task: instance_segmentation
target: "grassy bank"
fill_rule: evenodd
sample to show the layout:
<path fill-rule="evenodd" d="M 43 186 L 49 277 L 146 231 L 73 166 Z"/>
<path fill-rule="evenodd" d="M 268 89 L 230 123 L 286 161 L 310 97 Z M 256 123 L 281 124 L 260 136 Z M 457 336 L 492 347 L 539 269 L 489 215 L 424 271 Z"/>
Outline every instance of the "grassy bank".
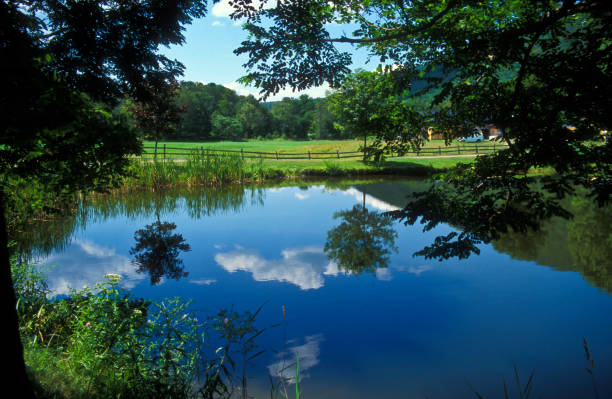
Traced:
<path fill-rule="evenodd" d="M 160 188 L 174 186 L 210 186 L 233 183 L 258 182 L 291 178 L 300 178 L 317 176 L 324 177 L 350 177 L 386 175 L 420 177 L 426 177 L 454 166 L 459 163 L 473 162 L 474 156 L 429 158 L 394 158 L 378 164 L 366 163 L 360 160 L 349 159 L 315 160 L 290 160 L 244 159 L 238 154 L 232 153 L 211 155 L 205 151 L 192 150 L 191 155 L 182 160 L 159 159 L 154 160 L 142 159 L 134 159 L 130 168 L 130 176 L 123 180 L 123 187 L 128 189 L 143 187 Z"/>
<path fill-rule="evenodd" d="M 215 186 L 226 184 L 238 184 L 300 178 L 323 177 L 343 177 L 348 178 L 374 176 L 427 177 L 449 169 L 460 163 L 471 163 L 476 159 L 476 155 L 460 156 L 392 158 L 376 164 L 352 159 L 287 160 L 261 159 L 244 159 L 237 153 L 218 153 L 212 155 L 206 151 L 193 150 L 191 155 L 182 160 L 162 159 L 134 159 L 131 164 L 129 176 L 123 179 L 122 187 L 126 189 L 180 187 Z M 530 170 L 529 175 L 540 175 L 553 173 L 550 169 Z"/>
<path fill-rule="evenodd" d="M 145 187 L 157 188 L 183 186 L 189 187 L 202 186 L 212 186 L 226 184 L 256 182 L 296 178 L 321 177 L 351 177 L 385 175 L 425 177 L 444 169 L 444 165 L 436 168 L 433 163 L 394 162 L 380 166 L 369 165 L 354 161 L 334 162 L 321 162 L 313 163 L 289 161 L 275 163 L 243 160 L 238 156 L 204 157 L 183 162 L 167 161 L 149 161 L 135 160 L 130 167 L 130 176 L 123 179 L 123 188 L 130 189 Z"/>
<path fill-rule="evenodd" d="M 28 373 L 38 398 L 181 398 L 185 399 L 247 397 L 246 372 L 254 366 L 253 360 L 261 349 L 254 339 L 267 328 L 257 329 L 254 322 L 258 312 L 223 310 L 198 320 L 189 302 L 178 298 L 156 302 L 134 297 L 120 286 L 121 276 L 113 274 L 105 275 L 107 281 L 90 288 L 74 291 L 67 298 L 47 299 L 50 293 L 44 276 L 37 267 L 12 260 L 12 271 L 18 302 L 19 325 Z"/>
<path fill-rule="evenodd" d="M 358 151 L 363 145 L 363 138 L 359 139 L 337 140 L 303 140 L 305 141 L 280 139 L 272 140 L 219 141 L 213 142 L 196 142 L 164 141 L 158 143 L 158 152 L 164 146 L 177 148 L 192 149 L 207 148 L 221 150 L 235 150 L 271 152 L 279 151 L 280 152 L 338 152 Z M 444 140 L 430 140 L 423 143 L 422 148 L 443 148 L 447 147 Z M 474 145 L 471 143 L 464 143 L 454 140 L 449 143 L 449 146 L 455 146 L 459 145 L 470 146 Z M 483 148 L 493 147 L 493 142 L 485 141 L 477 144 Z M 146 141 L 142 144 L 146 147 L 154 147 L 155 143 L 150 141 Z M 374 137 L 368 137 L 368 143 L 374 142 Z M 154 150 L 148 150 L 149 153 Z"/>

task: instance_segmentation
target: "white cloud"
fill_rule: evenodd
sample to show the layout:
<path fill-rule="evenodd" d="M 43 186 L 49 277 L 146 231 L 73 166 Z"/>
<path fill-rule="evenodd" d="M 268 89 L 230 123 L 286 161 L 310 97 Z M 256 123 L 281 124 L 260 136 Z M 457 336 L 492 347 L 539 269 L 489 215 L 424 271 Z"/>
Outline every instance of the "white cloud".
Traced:
<path fill-rule="evenodd" d="M 218 21 L 213 21 L 212 24 L 212 26 L 216 26 L 220 27 L 225 26 L 225 23 Z"/>
<path fill-rule="evenodd" d="M 320 342 L 324 340 L 322 333 L 311 336 L 306 336 L 304 344 L 290 347 L 287 350 L 277 354 L 278 361 L 268 366 L 268 369 L 271 376 L 284 379 L 291 384 L 295 384 L 296 380 L 296 359 L 299 358 L 299 363 L 300 381 L 304 378 L 310 377 L 307 371 L 319 363 L 320 351 Z"/>
<path fill-rule="evenodd" d="M 311 196 L 308 194 L 303 193 L 299 192 L 297 192 L 294 194 L 295 198 L 296 198 L 300 200 L 305 200 L 309 198 Z"/>
<path fill-rule="evenodd" d="M 307 247 L 286 249 L 281 252 L 282 258 L 269 260 L 262 257 L 257 251 L 240 248 L 230 252 L 216 254 L 214 258 L 217 263 L 226 270 L 231 273 L 238 271 L 246 271 L 252 274 L 255 281 L 278 281 L 292 283 L 304 290 L 321 288 L 324 284 L 323 274 L 333 276 L 339 273 L 337 265 L 327 257 L 321 247 L 311 246 Z"/>
<path fill-rule="evenodd" d="M 374 197 L 369 195 L 366 192 L 365 200 L 366 204 L 378 210 L 383 211 L 388 211 L 399 210 L 400 208 L 393 205 L 387 203 Z M 354 188 L 351 188 L 342 192 L 346 195 L 351 195 L 355 197 L 355 199 L 361 203 L 363 200 L 363 192 L 360 191 Z"/>
<path fill-rule="evenodd" d="M 422 265 L 418 266 L 394 266 L 393 269 L 394 269 L 401 272 L 407 272 L 414 275 L 418 276 L 423 273 L 434 269 L 434 267 L 430 265 Z"/>
<path fill-rule="evenodd" d="M 394 278 L 392 274 L 388 268 L 378 268 L 376 271 L 376 277 L 378 280 L 385 281 L 390 281 Z"/>
<path fill-rule="evenodd" d="M 417 276 L 425 272 L 433 269 L 433 267 L 429 265 L 421 265 L 423 266 L 411 267 L 409 268 L 408 272 Z"/>
<path fill-rule="evenodd" d="M 275 95 L 268 97 L 265 101 L 279 101 L 286 97 L 296 98 L 304 94 L 306 94 L 313 98 L 325 97 L 326 91 L 330 90 L 330 86 L 326 83 L 320 86 L 300 91 L 294 91 L 290 88 L 285 88 Z M 224 87 L 234 90 L 237 94 L 247 96 L 252 95 L 256 98 L 260 97 L 259 89 L 251 87 L 246 87 L 235 81 L 223 84 Z"/>
<path fill-rule="evenodd" d="M 215 279 L 199 279 L 197 280 L 189 280 L 189 283 L 199 285 L 205 285 L 207 286 L 215 283 L 218 281 Z"/>
<path fill-rule="evenodd" d="M 69 294 L 71 288 L 78 290 L 86 286 L 92 287 L 96 284 L 105 281 L 104 274 L 118 274 L 124 276 L 120 283 L 127 289 L 132 288 L 147 276 L 136 272 L 136 267 L 126 255 L 117 254 L 114 248 L 107 248 L 87 240 L 81 240 L 75 239 L 61 254 L 53 254 L 38 262 L 48 265 L 54 265 L 53 272 L 48 274 L 48 284 L 52 296 Z"/>
<path fill-rule="evenodd" d="M 230 15 L 234 12 L 234 7 L 230 4 L 230 0 L 222 0 L 213 6 L 212 11 L 213 16 L 220 18 L 226 18 L 230 19 Z M 252 0 L 251 5 L 257 9 L 261 6 L 261 4 L 265 1 L 264 7 L 266 9 L 272 8 L 276 5 L 276 1 L 268 0 L 267 1 L 257 0 Z M 241 18 L 233 21 L 233 25 L 237 26 L 243 24 L 247 19 Z"/>
<path fill-rule="evenodd" d="M 215 17 L 224 18 L 229 18 L 234 9 L 229 3 L 229 0 L 222 0 L 214 5 L 212 9 L 212 13 Z"/>

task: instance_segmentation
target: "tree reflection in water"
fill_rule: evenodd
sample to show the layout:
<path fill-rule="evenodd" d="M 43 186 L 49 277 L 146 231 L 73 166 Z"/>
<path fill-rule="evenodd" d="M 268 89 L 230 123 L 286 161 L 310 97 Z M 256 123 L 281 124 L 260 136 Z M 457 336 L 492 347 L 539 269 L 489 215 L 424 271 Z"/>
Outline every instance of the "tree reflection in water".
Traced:
<path fill-rule="evenodd" d="M 324 250 L 329 258 L 337 263 L 339 268 L 354 274 L 360 274 L 365 271 L 375 273 L 377 268 L 387 268 L 391 250 L 398 252 L 394 242 L 398 234 L 392 226 L 393 219 L 387 214 L 368 210 L 365 206 L 365 190 L 363 194 L 364 198 L 363 204 L 357 204 L 351 210 L 341 211 L 334 214 L 334 219 L 340 219 L 342 223 L 328 231 Z"/>
<path fill-rule="evenodd" d="M 583 278 L 591 284 L 608 293 L 612 293 L 612 205 L 600 207 L 588 197 L 578 195 L 565 202 L 565 206 L 574 216 L 569 220 L 558 218 L 553 218 L 543 223 L 539 230 L 529 230 L 526 234 L 510 231 L 501 235 L 500 239 L 491 242 L 497 251 L 507 253 L 516 259 L 534 261 L 541 265 L 549 266 L 562 271 L 575 271 L 580 272 Z"/>
<path fill-rule="evenodd" d="M 177 280 L 188 275 L 184 270 L 183 261 L 179 258 L 180 252 L 190 251 L 189 245 L 180 234 L 172 234 L 172 231 L 176 228 L 176 224 L 169 222 L 160 222 L 159 220 L 147 226 L 143 229 L 137 230 L 134 235 L 136 245 L 130 249 L 130 255 L 134 255 L 134 261 L 137 265 L 137 272 L 142 273 L 149 272 L 152 285 L 158 284 L 163 276 Z"/>

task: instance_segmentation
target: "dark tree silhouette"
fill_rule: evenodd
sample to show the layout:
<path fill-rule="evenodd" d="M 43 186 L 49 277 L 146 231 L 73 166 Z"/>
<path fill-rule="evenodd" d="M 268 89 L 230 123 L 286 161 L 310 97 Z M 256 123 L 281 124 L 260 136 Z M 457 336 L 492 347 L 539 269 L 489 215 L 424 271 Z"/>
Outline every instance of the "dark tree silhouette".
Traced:
<path fill-rule="evenodd" d="M 179 258 L 180 252 L 190 251 L 189 245 L 180 234 L 171 234 L 176 227 L 176 224 L 168 222 L 160 222 L 159 220 L 147 226 L 143 229 L 137 230 L 133 236 L 136 241 L 136 245 L 130 249 L 130 254 L 134 256 L 136 265 L 138 265 L 137 272 L 142 273 L 149 273 L 151 284 L 154 285 L 160 282 L 161 277 L 165 276 L 177 280 L 188 275 L 184 270 L 183 261 Z"/>
<path fill-rule="evenodd" d="M 178 124 L 180 123 L 181 115 L 185 108 L 177 104 L 176 100 L 179 84 L 174 78 L 167 83 L 159 84 L 147 84 L 144 88 L 147 100 L 135 102 L 130 105 L 132 116 L 136 123 L 136 127 L 141 130 L 145 139 L 154 140 L 155 144 L 155 149 L 154 156 L 157 157 L 157 149 L 159 140 L 163 138 L 168 138 L 176 134 Z"/>
<path fill-rule="evenodd" d="M 16 300 L 12 286 L 6 231 L 5 208 L 15 195 L 13 182 L 23 181 L 50 195 L 69 196 L 79 191 L 102 190 L 114 183 L 117 175 L 124 173 L 128 162 L 126 155 L 140 152 L 140 145 L 135 134 L 123 120 L 113 115 L 113 107 L 127 96 L 138 101 L 147 101 L 146 85 L 167 83 L 182 71 L 182 65 L 157 53 L 159 45 L 181 44 L 184 40 L 182 33 L 184 25 L 205 14 L 206 2 L 186 0 L 145 2 L 133 0 L 117 1 L 17 1 L 0 1 L 0 149 L 0 254 L 2 265 L 0 272 L 0 301 L 7 327 L 5 363 L 10 365 L 3 375 L 20 397 L 32 397 L 33 393 L 26 375 L 15 307 Z"/>

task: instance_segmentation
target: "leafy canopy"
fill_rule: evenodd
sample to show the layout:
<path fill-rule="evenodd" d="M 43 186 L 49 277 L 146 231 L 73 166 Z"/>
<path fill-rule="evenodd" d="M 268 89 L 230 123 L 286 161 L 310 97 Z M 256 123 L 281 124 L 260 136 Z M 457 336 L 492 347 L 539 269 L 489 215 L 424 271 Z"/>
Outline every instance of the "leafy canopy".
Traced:
<path fill-rule="evenodd" d="M 25 390 L 20 397 L 33 397 L 26 375 L 15 307 L 16 301 L 12 285 L 6 235 L 5 206 L 29 203 L 33 209 L 42 197 L 70 197 L 80 190 L 104 189 L 114 182 L 114 176 L 125 173 L 128 161 L 126 156 L 141 151 L 136 133 L 126 122 L 126 118 L 114 108 L 125 96 L 141 102 L 150 100 L 146 86 L 161 87 L 182 71 L 182 65 L 159 54 L 159 45 L 181 44 L 183 25 L 205 14 L 206 2 L 187 0 L 164 1 L 110 0 L 101 1 L 43 0 L 23 1 L 11 0 L 0 2 L 0 148 L 0 258 L 4 264 L 0 270 L 0 305 L 10 328 L 6 361 L 12 365 L 5 378 Z M 25 186 L 38 190 L 38 199 L 27 196 L 15 201 L 22 193 L 16 188 Z"/>
<path fill-rule="evenodd" d="M 445 182 L 418 196 L 397 217 L 414 224 L 421 214 L 427 230 L 444 221 L 450 221 L 464 231 L 441 239 L 421 254 L 434 257 L 467 256 L 482 242 L 489 242 L 511 227 L 516 231 L 524 231 L 552 215 L 570 216 L 558 202 L 577 186 L 583 186 L 601 204 L 609 201 L 612 194 L 612 140 L 603 140 L 603 135 L 612 128 L 612 67 L 612 2 L 596 0 L 531 1 L 521 0 L 480 1 L 476 0 L 417 1 L 389 0 L 345 0 L 257 1 L 262 7 L 248 8 L 249 0 L 236 2 L 235 17 L 247 17 L 245 28 L 251 35 L 235 52 L 249 56 L 246 66 L 250 71 L 242 80 L 259 87 L 264 96 L 275 93 L 284 86 L 300 89 L 328 82 L 334 87 L 339 87 L 350 66 L 350 54 L 336 45 L 349 44 L 365 48 L 384 65 L 385 77 L 395 88 L 397 95 L 426 98 L 429 105 L 428 114 L 413 108 L 406 113 L 413 134 L 429 128 L 449 139 L 471 134 L 475 128 L 495 127 L 501 130 L 509 149 L 480 158 L 473 165 L 460 167 L 442 178 Z M 524 172 L 534 168 L 551 168 L 555 173 L 537 184 Z M 329 23 L 344 24 L 351 32 L 334 38 L 326 28 Z M 386 151 L 390 140 L 381 140 L 381 150 Z M 385 138 L 384 124 L 377 135 Z"/>

